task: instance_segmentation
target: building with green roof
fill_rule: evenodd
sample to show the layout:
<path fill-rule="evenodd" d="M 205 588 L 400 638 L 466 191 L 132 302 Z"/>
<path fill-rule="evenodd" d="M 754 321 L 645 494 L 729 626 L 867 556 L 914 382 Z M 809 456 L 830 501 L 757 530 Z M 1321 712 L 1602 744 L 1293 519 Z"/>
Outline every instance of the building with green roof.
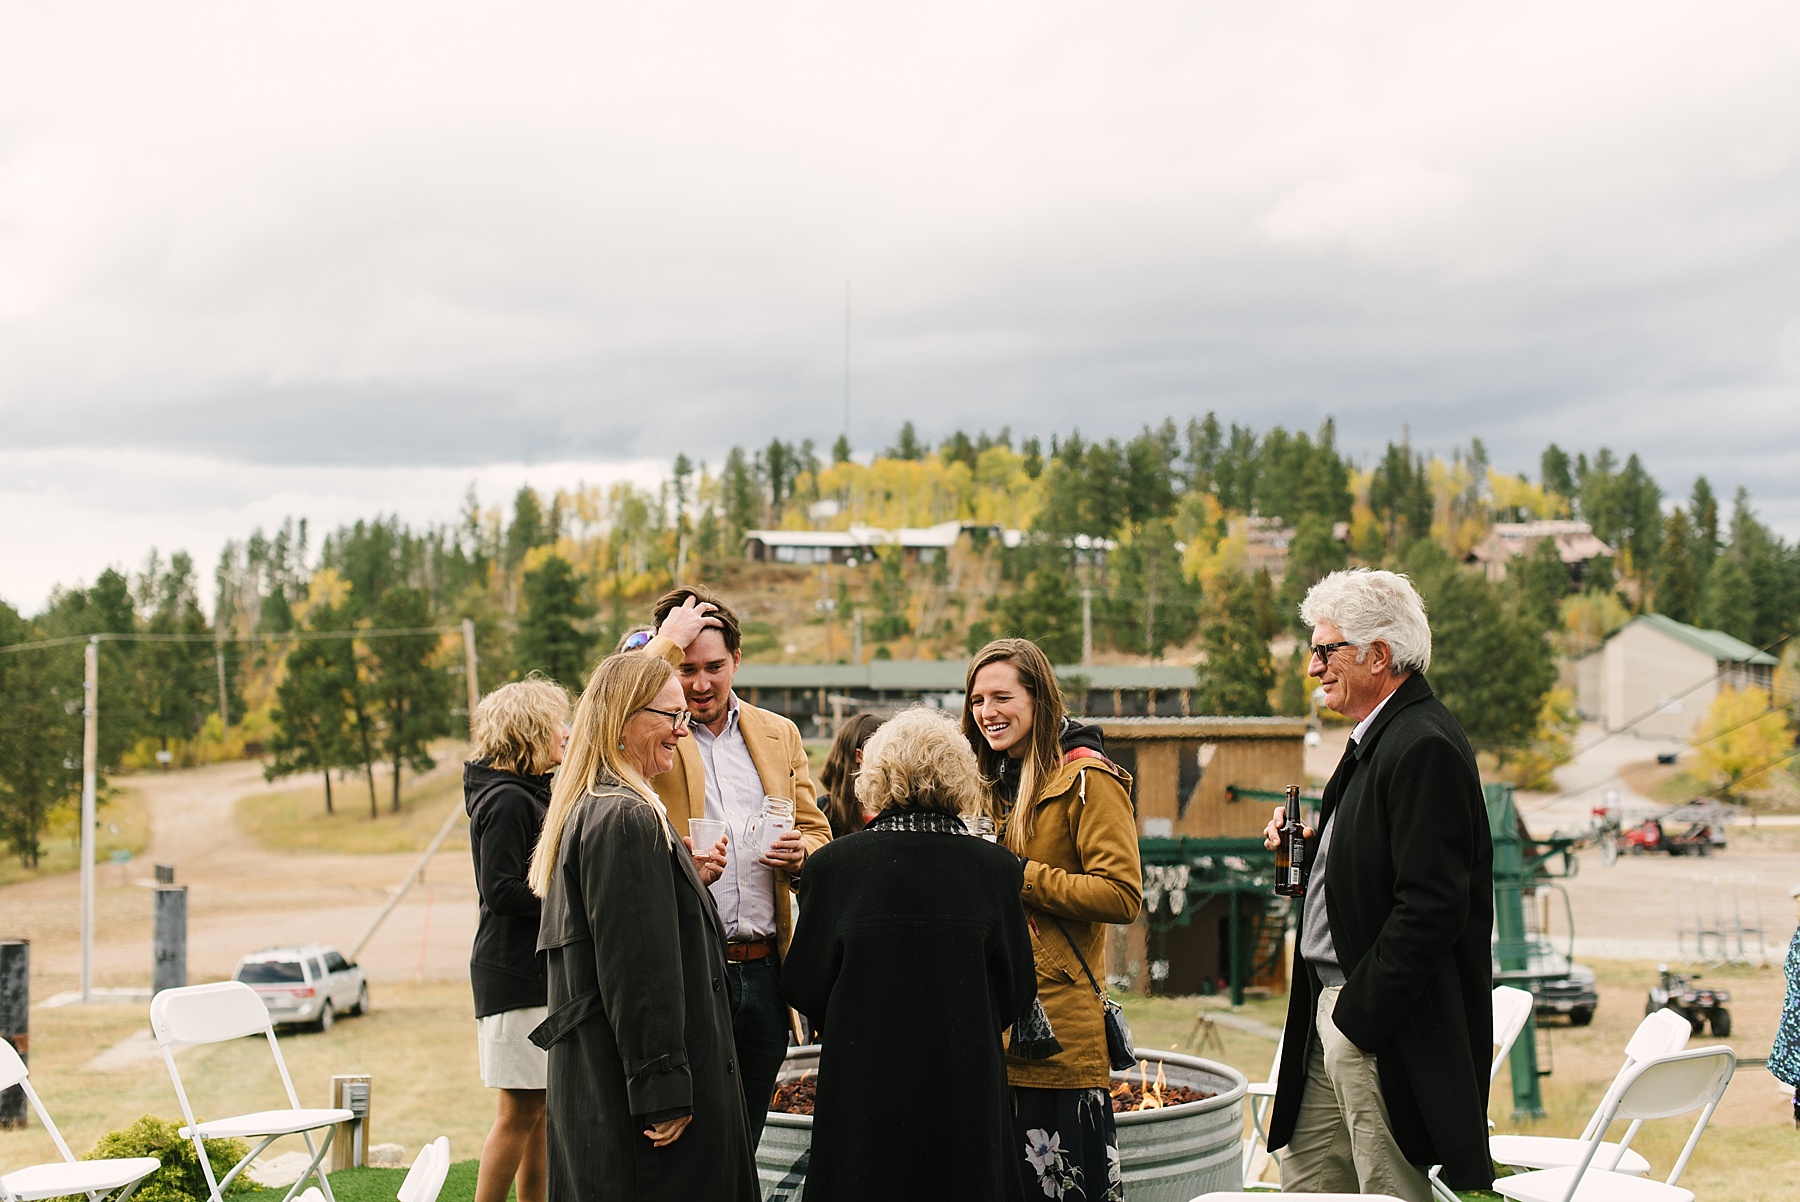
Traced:
<path fill-rule="evenodd" d="M 1629 729 L 1645 737 L 1688 740 L 1722 687 L 1772 690 L 1776 658 L 1724 632 L 1692 626 L 1659 614 L 1647 614 L 1634 619 L 1609 636 L 1602 647 L 1578 663 L 1579 709 L 1610 731 Z"/>

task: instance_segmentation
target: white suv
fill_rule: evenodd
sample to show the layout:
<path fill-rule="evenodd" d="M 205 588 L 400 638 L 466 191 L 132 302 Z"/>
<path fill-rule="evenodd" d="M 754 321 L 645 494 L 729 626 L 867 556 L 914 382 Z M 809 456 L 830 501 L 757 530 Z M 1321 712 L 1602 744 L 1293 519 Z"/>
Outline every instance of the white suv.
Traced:
<path fill-rule="evenodd" d="M 370 1004 L 367 985 L 359 965 L 348 962 L 335 948 L 318 944 L 265 949 L 242 958 L 232 979 L 249 985 L 260 995 L 275 1025 L 309 1024 L 318 1031 L 330 1031 L 337 1014 L 366 1014 Z"/>

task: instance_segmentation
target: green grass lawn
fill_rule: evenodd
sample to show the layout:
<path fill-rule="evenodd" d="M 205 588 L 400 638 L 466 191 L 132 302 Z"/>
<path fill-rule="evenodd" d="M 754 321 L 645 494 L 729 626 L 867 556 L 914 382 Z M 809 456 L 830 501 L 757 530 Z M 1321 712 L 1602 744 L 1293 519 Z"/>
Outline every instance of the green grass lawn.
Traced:
<path fill-rule="evenodd" d="M 325 812 L 322 786 L 246 796 L 236 804 L 235 819 L 241 831 L 272 851 L 350 854 L 376 854 L 420 851 L 427 845 L 451 810 L 461 804 L 462 788 L 460 769 L 451 761 L 423 778 L 402 777 L 401 812 L 391 812 L 391 787 L 385 778 L 377 776 L 378 815 L 371 817 L 366 777 L 334 783 L 334 813 Z M 466 846 L 466 827 L 453 832 L 450 840 Z"/>
<path fill-rule="evenodd" d="M 357 1168 L 329 1174 L 332 1191 L 338 1202 L 393 1202 L 408 1170 L 404 1168 Z M 478 1160 L 470 1159 L 451 1164 L 439 1198 L 441 1202 L 472 1202 L 475 1194 Z M 266 1194 L 272 1191 L 259 1191 Z"/>
<path fill-rule="evenodd" d="M 97 811 L 98 831 L 96 846 L 96 863 L 101 866 L 108 864 L 116 852 L 124 852 L 134 859 L 142 855 L 149 842 L 150 832 L 148 808 L 135 790 L 113 789 L 102 798 Z M 80 859 L 79 832 L 80 824 L 78 807 L 71 807 L 55 813 L 40 839 L 40 859 L 36 869 L 22 865 L 16 855 L 0 856 L 0 886 L 36 879 L 43 876 L 78 870 Z"/>

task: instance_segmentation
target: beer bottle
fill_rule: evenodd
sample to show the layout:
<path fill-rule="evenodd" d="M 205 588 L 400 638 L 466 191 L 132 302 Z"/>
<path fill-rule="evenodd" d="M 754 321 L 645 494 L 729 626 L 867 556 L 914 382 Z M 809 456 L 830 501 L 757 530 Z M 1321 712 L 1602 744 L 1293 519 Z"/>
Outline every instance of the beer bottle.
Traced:
<path fill-rule="evenodd" d="M 1284 821 L 1278 832 L 1279 841 L 1276 851 L 1276 895 L 1294 897 L 1304 895 L 1306 852 L 1300 808 L 1299 785 L 1289 785 L 1287 789 Z"/>

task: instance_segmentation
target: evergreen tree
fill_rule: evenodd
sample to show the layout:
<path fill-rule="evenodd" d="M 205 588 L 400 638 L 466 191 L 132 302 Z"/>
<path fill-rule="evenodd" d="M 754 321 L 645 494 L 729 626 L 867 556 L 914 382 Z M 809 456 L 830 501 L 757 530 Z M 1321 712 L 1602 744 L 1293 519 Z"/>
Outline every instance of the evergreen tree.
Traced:
<path fill-rule="evenodd" d="M 1310 650 L 1306 641 L 1295 646 L 1281 675 L 1278 690 L 1278 709 L 1281 716 L 1304 717 L 1310 713 L 1312 681 L 1308 674 Z"/>
<path fill-rule="evenodd" d="M 436 766 L 430 751 L 430 740 L 449 734 L 451 689 L 447 675 L 436 662 L 441 639 L 434 633 L 385 636 L 370 642 L 370 690 L 378 701 L 381 720 L 379 746 L 383 756 L 392 766 L 392 812 L 399 812 L 402 766 L 409 766 L 419 774 Z M 426 595 L 420 590 L 404 586 L 390 590 L 377 605 L 374 617 L 378 629 L 412 629 L 429 626 L 432 618 Z"/>
<path fill-rule="evenodd" d="M 912 461 L 923 460 L 928 450 L 920 440 L 912 421 L 908 420 L 903 423 L 896 444 L 884 453 L 889 458 Z"/>
<path fill-rule="evenodd" d="M 1201 629 L 1202 663 L 1196 668 L 1197 688 L 1192 702 L 1199 713 L 1232 716 L 1270 716 L 1269 694 L 1275 683 L 1273 664 L 1267 641 L 1260 635 L 1256 586 L 1240 572 L 1223 572 L 1215 579 L 1211 602 Z"/>
<path fill-rule="evenodd" d="M 1688 508 L 1693 540 L 1691 563 L 1700 580 L 1704 579 L 1720 549 L 1720 527 L 1718 502 L 1710 484 L 1703 475 L 1695 479 Z"/>
<path fill-rule="evenodd" d="M 840 434 L 833 445 L 832 452 L 833 464 L 839 464 L 850 462 L 852 457 L 852 447 L 846 435 Z"/>
<path fill-rule="evenodd" d="M 1575 495 L 1575 486 L 1568 454 L 1553 442 L 1545 449 L 1540 458 L 1540 485 L 1547 494 L 1571 500 Z"/>
<path fill-rule="evenodd" d="M 1288 550 L 1278 605 L 1280 623 L 1285 624 L 1297 621 L 1298 607 L 1308 590 L 1326 575 L 1347 566 L 1347 549 L 1333 534 L 1333 524 L 1329 517 L 1310 513 L 1300 518 Z"/>
<path fill-rule="evenodd" d="M 505 562 L 509 568 L 518 566 L 530 550 L 555 540 L 540 497 L 528 484 L 520 488 L 515 498 L 513 519 L 507 529 L 505 540 Z"/>
<path fill-rule="evenodd" d="M 1399 444 L 1389 443 L 1382 459 L 1373 471 L 1369 486 L 1369 504 L 1386 531 L 1389 549 L 1394 550 L 1407 543 L 1429 537 L 1433 513 L 1433 501 L 1427 466 L 1422 457 L 1415 455 L 1406 441 Z"/>
<path fill-rule="evenodd" d="M 1560 606 L 1569 589 L 1569 575 L 1554 538 L 1541 538 L 1527 554 L 1515 558 L 1509 569 L 1508 578 L 1515 585 L 1515 611 L 1540 633 L 1556 630 L 1560 623 Z"/>
<path fill-rule="evenodd" d="M 40 836 L 52 809 L 69 798 L 78 780 L 81 749 L 82 647 L 67 646 L 0 653 L 0 783 L 0 835 L 24 867 L 37 868 L 41 852 Z M 39 641 L 44 633 L 4 602 L 0 602 L 0 646 Z"/>
<path fill-rule="evenodd" d="M 1029 587 L 1001 600 L 996 607 L 998 620 L 993 629 L 994 637 L 1023 637 L 1034 640 L 1052 661 L 1058 663 L 1079 663 L 1082 648 L 1081 603 L 1065 572 L 1040 568 L 1031 575 Z"/>
<path fill-rule="evenodd" d="M 727 456 L 721 483 L 724 511 L 724 539 L 727 553 L 740 553 L 745 531 L 761 527 L 762 511 L 757 486 L 742 447 L 733 447 Z"/>
<path fill-rule="evenodd" d="M 519 673 L 540 672 L 572 689 L 583 686 L 595 649 L 595 638 L 582 627 L 597 614 L 597 607 L 585 598 L 585 581 L 561 555 L 550 555 L 522 578 L 524 610 L 519 618 L 514 641 L 514 662 Z"/>
<path fill-rule="evenodd" d="M 1528 747 L 1535 732 L 1544 697 L 1557 681 L 1553 650 L 1536 622 L 1505 607 L 1502 590 L 1456 564 L 1443 549 L 1427 541 L 1409 546 L 1405 560 L 1427 606 L 1433 633 L 1433 655 L 1429 678 L 1435 694 L 1455 714 L 1472 743 L 1503 758 Z"/>
<path fill-rule="evenodd" d="M 1706 579 L 1700 611 L 1703 627 L 1723 631 L 1747 642 L 1755 635 L 1756 601 L 1750 579 L 1735 554 L 1722 554 L 1715 561 Z"/>
<path fill-rule="evenodd" d="M 353 641 L 345 638 L 299 640 L 287 656 L 284 675 L 277 689 L 271 714 L 274 729 L 268 748 L 271 757 L 263 772 L 268 781 L 315 769 L 323 774 L 326 813 L 334 812 L 331 770 L 360 762 L 353 746 L 349 698 L 359 689 Z M 343 613 L 326 604 L 316 604 L 310 616 L 310 629 L 315 632 L 348 630 Z"/>
<path fill-rule="evenodd" d="M 199 604 L 191 557 L 178 551 L 164 567 L 153 552 L 144 577 L 141 590 L 151 614 L 144 628 L 150 634 L 175 636 L 182 641 L 155 641 L 142 646 L 137 654 L 145 714 L 144 733 L 158 740 L 161 748 L 168 751 L 171 741 L 194 739 L 203 728 L 207 714 L 217 709 L 217 677 L 212 644 L 198 640 L 211 632 Z"/>
<path fill-rule="evenodd" d="M 1663 542 L 1658 560 L 1654 594 L 1656 610 L 1677 621 L 1693 624 L 1699 613 L 1700 578 L 1695 562 L 1696 537 L 1685 512 L 1678 506 L 1665 521 Z"/>

